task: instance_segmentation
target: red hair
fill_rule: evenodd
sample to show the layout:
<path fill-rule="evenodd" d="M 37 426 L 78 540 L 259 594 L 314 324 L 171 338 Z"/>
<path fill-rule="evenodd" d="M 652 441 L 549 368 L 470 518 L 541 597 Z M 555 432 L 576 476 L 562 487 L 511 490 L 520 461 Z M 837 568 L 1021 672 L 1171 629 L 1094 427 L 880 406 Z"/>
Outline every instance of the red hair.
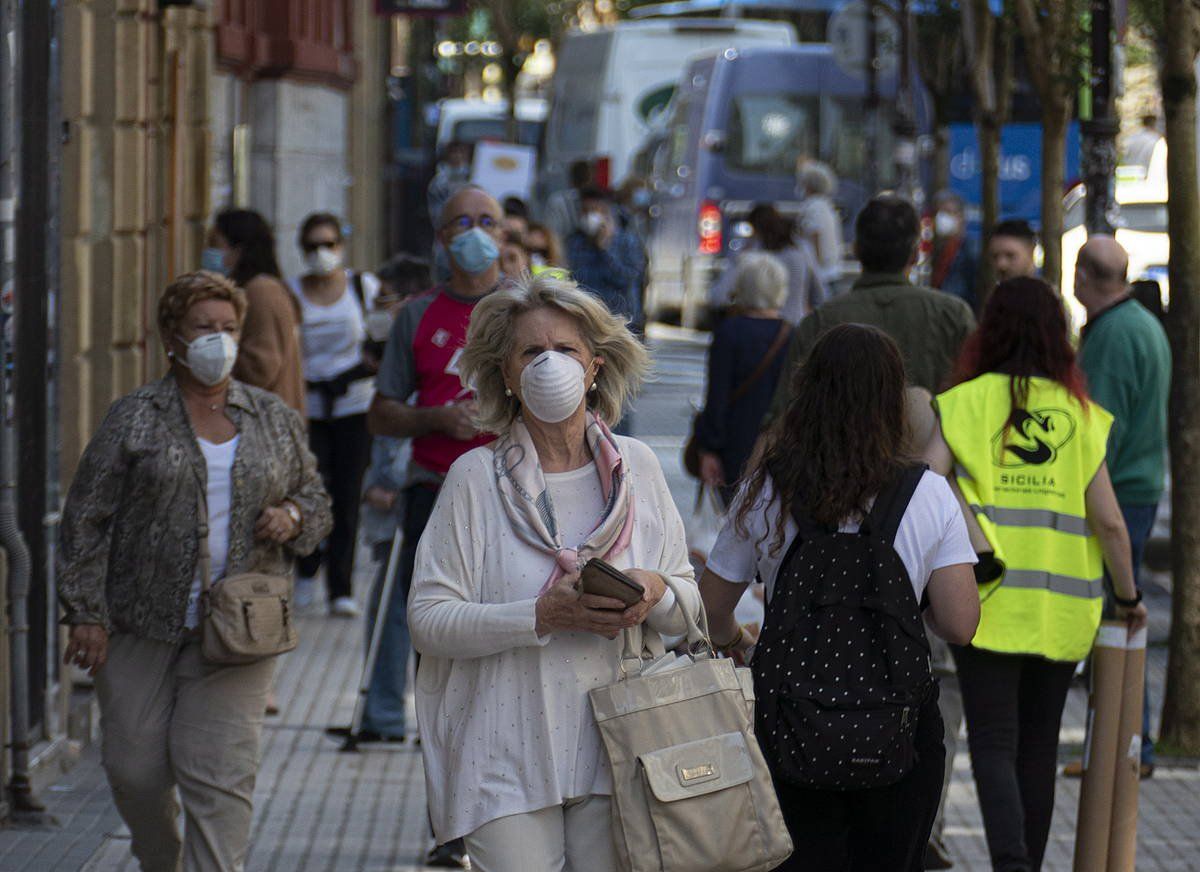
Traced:
<path fill-rule="evenodd" d="M 996 372 L 1012 376 L 1013 409 L 1022 406 L 1028 393 L 1028 380 L 1033 377 L 1044 377 L 1060 383 L 1086 408 L 1088 399 L 1085 376 L 1077 364 L 1075 351 L 1069 339 L 1067 318 L 1061 298 L 1047 282 L 1037 277 L 1017 277 L 999 283 L 989 296 L 978 328 L 965 342 L 954 371 L 953 385 L 968 381 L 986 373 Z"/>

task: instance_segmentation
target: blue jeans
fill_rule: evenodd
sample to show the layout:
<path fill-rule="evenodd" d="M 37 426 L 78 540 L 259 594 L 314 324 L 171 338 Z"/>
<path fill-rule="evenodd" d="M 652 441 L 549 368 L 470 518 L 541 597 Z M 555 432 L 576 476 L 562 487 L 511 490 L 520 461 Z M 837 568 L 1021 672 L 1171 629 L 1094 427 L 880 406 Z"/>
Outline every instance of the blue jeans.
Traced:
<path fill-rule="evenodd" d="M 1135 584 L 1140 588 L 1141 569 L 1145 548 L 1152 531 L 1157 511 L 1157 504 L 1147 505 L 1122 504 L 1120 508 L 1124 517 L 1130 539 L 1132 560 Z M 1148 678 L 1144 689 L 1141 762 L 1145 764 L 1153 764 L 1155 760 L 1154 744 L 1150 734 L 1150 716 L 1149 683 Z"/>
<path fill-rule="evenodd" d="M 405 705 L 405 693 L 410 641 L 406 610 L 407 590 L 400 577 L 403 568 L 399 566 L 382 619 L 384 624 L 367 696 L 360 730 L 376 732 L 388 738 L 404 737 L 406 728 Z M 374 557 L 379 563 L 379 569 L 371 592 L 366 619 L 366 643 L 369 649 L 371 633 L 380 610 L 380 605 L 391 542 L 381 542 L 374 545 Z"/>

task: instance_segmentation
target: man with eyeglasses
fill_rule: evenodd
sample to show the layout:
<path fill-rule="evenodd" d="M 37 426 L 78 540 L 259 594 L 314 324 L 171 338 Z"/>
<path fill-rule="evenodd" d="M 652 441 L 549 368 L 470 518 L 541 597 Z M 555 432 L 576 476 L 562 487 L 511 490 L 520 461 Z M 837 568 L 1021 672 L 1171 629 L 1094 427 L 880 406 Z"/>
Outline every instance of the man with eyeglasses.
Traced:
<path fill-rule="evenodd" d="M 497 287 L 501 275 L 498 260 L 503 231 L 501 207 L 491 195 L 476 186 L 463 186 L 450 197 L 439 215 L 437 239 L 449 254 L 451 277 L 447 283 L 408 303 L 398 314 L 391 329 L 376 383 L 376 393 L 368 414 L 368 428 L 375 435 L 412 439 L 412 453 L 403 494 L 403 542 L 398 569 L 399 593 L 407 601 L 418 543 L 426 526 L 444 478 L 453 462 L 466 452 L 491 441 L 492 435 L 478 433 L 471 421 L 475 408 L 473 394 L 460 383 L 458 365 L 473 305 Z M 443 868 L 463 868 L 464 851 L 460 840 L 431 850 L 425 865 Z"/>

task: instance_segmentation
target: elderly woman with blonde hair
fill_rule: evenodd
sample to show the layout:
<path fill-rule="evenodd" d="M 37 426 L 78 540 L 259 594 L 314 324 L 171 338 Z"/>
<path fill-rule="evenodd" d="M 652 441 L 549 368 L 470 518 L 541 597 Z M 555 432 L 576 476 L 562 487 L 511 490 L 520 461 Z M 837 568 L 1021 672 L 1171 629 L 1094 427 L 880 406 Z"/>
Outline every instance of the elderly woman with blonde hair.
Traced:
<path fill-rule="evenodd" d="M 536 869 L 614 870 L 611 828 L 611 773 L 588 702 L 587 691 L 618 680 L 621 630 L 644 623 L 662 634 L 684 633 L 685 615 L 699 616 L 700 604 L 685 546 L 684 528 L 655 455 L 645 444 L 609 431 L 649 370 L 648 354 L 622 321 L 574 283 L 539 276 L 503 287 L 476 304 L 459 367 L 463 381 L 476 389 L 479 429 L 497 434 L 495 442 L 465 454 L 451 468 L 418 551 L 408 612 L 414 648 L 422 654 L 416 692 L 433 826 L 440 842 L 464 836 L 473 869 L 494 872 Z M 580 568 L 594 556 L 606 560 L 644 587 L 644 599 L 627 608 L 619 600 L 580 593 Z"/>
<path fill-rule="evenodd" d="M 716 488 L 728 504 L 761 431 L 761 424 L 783 369 L 792 325 L 780 311 L 788 297 L 788 269 L 775 255 L 764 252 L 748 252 L 738 259 L 732 299 L 737 314 L 723 321 L 714 332 L 709 351 L 706 402 L 694 425 L 693 442 L 697 451 L 701 481 Z"/>
<path fill-rule="evenodd" d="M 242 869 L 248 845 L 262 718 L 274 668 L 272 658 L 233 666 L 209 662 L 200 653 L 205 568 L 212 586 L 241 573 L 289 576 L 296 556 L 311 552 L 331 527 L 330 508 L 299 416 L 276 395 L 231 379 L 247 304 L 243 291 L 215 272 L 196 272 L 176 278 L 160 299 L 157 321 L 170 367 L 169 374 L 122 397 L 111 408 L 82 456 L 64 506 L 58 591 L 71 637 L 64 658 L 94 674 L 101 716 L 102 760 L 120 815 L 131 831 L 131 850 L 145 872 Z M 185 813 L 184 838 L 179 839 L 176 787 Z"/>

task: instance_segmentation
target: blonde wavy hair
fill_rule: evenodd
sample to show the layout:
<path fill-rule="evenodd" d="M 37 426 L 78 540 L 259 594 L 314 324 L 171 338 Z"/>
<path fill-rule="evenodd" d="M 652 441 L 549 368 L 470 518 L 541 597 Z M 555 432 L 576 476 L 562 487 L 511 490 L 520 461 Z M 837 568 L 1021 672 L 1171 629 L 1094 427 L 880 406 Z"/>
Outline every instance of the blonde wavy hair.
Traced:
<path fill-rule="evenodd" d="M 596 390 L 587 394 L 590 408 L 611 427 L 621 419 L 626 403 L 637 393 L 650 372 L 650 357 L 644 346 L 630 331 L 626 320 L 613 314 L 597 297 L 579 287 L 574 280 L 552 277 L 545 274 L 536 277 L 526 275 L 498 289 L 476 304 L 470 318 L 465 347 L 459 364 L 462 383 L 474 388 L 478 407 L 475 423 L 481 431 L 500 435 L 506 433 L 519 413 L 520 405 L 518 398 L 505 396 L 504 367 L 513 350 L 515 321 L 520 315 L 542 308 L 558 309 L 574 320 L 591 353 L 605 360 L 596 378 Z"/>

